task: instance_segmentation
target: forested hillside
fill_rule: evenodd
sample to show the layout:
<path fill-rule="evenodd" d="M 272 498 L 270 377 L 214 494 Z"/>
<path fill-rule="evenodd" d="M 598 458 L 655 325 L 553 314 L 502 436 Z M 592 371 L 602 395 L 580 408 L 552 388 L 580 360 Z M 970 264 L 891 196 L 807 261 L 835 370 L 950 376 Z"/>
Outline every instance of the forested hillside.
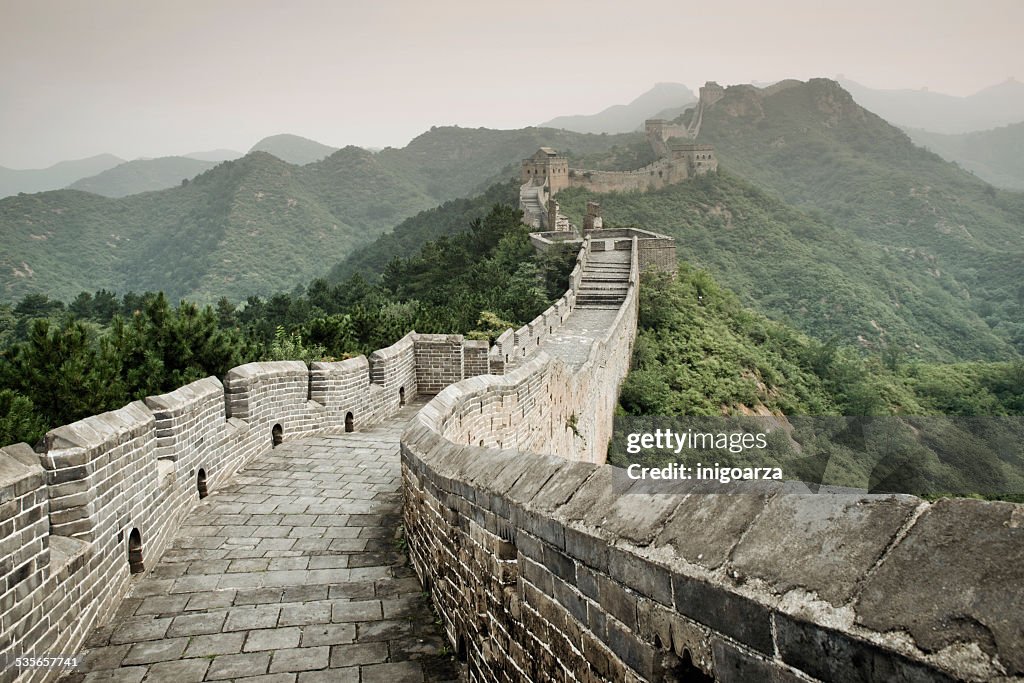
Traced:
<path fill-rule="evenodd" d="M 915 143 L 933 151 L 949 161 L 953 161 L 982 179 L 996 186 L 1020 191 L 1024 189 L 1024 122 L 988 130 L 957 134 L 941 134 L 918 129 L 908 129 L 907 133 Z"/>
<path fill-rule="evenodd" d="M 326 277 L 329 282 L 337 283 L 357 273 L 372 281 L 379 279 L 388 263 L 397 258 L 405 258 L 417 253 L 426 242 L 460 231 L 469 223 L 484 214 L 487 208 L 495 204 L 514 206 L 518 203 L 519 184 L 516 180 L 494 185 L 477 197 L 450 200 L 435 208 L 423 211 L 403 221 L 391 231 L 382 235 L 371 243 L 357 248 L 341 262 L 334 266 Z"/>
<path fill-rule="evenodd" d="M 291 289 L 343 257 L 357 244 L 371 238 L 405 216 L 434 203 L 409 183 L 379 167 L 369 152 L 341 150 L 357 159 L 339 161 L 354 166 L 351 170 L 334 174 L 318 168 L 292 166 L 266 153 L 257 152 L 219 166 L 174 189 L 114 199 L 69 190 L 0 200 L 0 219 L 7 245 L 0 258 L 4 298 L 12 300 L 34 291 L 67 300 L 82 290 L 163 291 L 171 298 L 187 297 L 209 302 L 223 296 L 237 300 L 252 294 L 266 294 Z"/>
<path fill-rule="evenodd" d="M 251 295 L 287 291 L 325 273 L 357 248 L 416 213 L 490 186 L 489 179 L 518 176 L 517 163 L 543 144 L 554 144 L 597 165 L 612 166 L 633 161 L 641 135 L 590 135 L 540 129 L 505 131 L 438 127 L 416 138 L 405 148 L 373 152 L 349 146 L 317 162 L 295 167 L 265 152 L 253 152 L 238 160 L 224 162 L 188 182 L 167 190 L 111 199 L 74 191 L 59 191 L 0 199 L 0 232 L 5 240 L 0 255 L 0 301 L 16 301 L 33 292 L 67 300 L 84 291 L 163 291 L 173 299 L 184 297 L 210 302 L 224 296 L 236 301 Z"/>
<path fill-rule="evenodd" d="M 84 191 L 108 197 L 123 197 L 128 195 L 165 189 L 176 186 L 213 167 L 217 162 L 175 156 L 152 159 L 141 159 L 125 162 L 97 174 L 76 181 L 68 186 L 67 189 Z"/>
<path fill-rule="evenodd" d="M 260 151 L 269 153 L 290 164 L 303 165 L 324 159 L 338 150 L 334 147 L 328 146 L 314 140 L 291 134 L 278 134 L 261 139 L 249 151 Z"/>
<path fill-rule="evenodd" d="M 466 334 L 489 339 L 536 316 L 565 289 L 570 261 L 536 256 L 518 210 L 498 205 L 482 211 L 462 224 L 459 232 L 427 243 L 411 258 L 391 260 L 380 284 L 371 285 L 357 275 L 335 286 L 318 279 L 290 294 L 280 293 L 268 298 L 251 297 L 240 307 L 222 298 L 215 308 L 184 301 L 174 306 L 163 293 L 118 297 L 108 291 L 80 294 L 68 305 L 33 294 L 13 309 L 0 305 L 0 446 L 19 440 L 35 443 L 47 429 L 121 406 L 135 399 L 169 390 L 211 374 L 222 377 L 232 366 L 253 360 L 340 359 L 389 345 L 410 331 Z"/>
<path fill-rule="evenodd" d="M 706 270 L 750 304 L 775 320 L 786 321 L 805 333 L 878 352 L 891 346 L 910 356 L 943 360 L 1008 358 L 1015 355 L 1012 341 L 1024 342 L 1024 331 L 1010 318 L 995 330 L 974 312 L 960 285 L 927 260 L 900 250 L 880 248 L 820 216 L 787 206 L 774 197 L 725 172 L 649 193 L 596 195 L 575 189 L 558 194 L 562 209 L 580 223 L 588 199 L 601 201 L 606 226 L 634 224 L 676 237 L 678 257 Z"/>
<path fill-rule="evenodd" d="M 103 154 L 84 159 L 64 161 L 42 169 L 13 169 L 0 167 L 0 198 L 21 193 L 32 193 L 62 188 L 82 178 L 89 177 L 121 164 L 124 160 L 109 154 Z"/>
<path fill-rule="evenodd" d="M 724 98 L 705 112 L 699 138 L 715 145 L 722 168 L 778 195 L 787 202 L 819 213 L 839 230 L 860 238 L 871 249 L 887 253 L 913 270 L 930 273 L 964 305 L 942 313 L 958 323 L 973 326 L 972 320 L 959 314 L 967 306 L 1003 335 L 1019 339 L 1024 275 L 1024 193 L 1000 191 L 934 154 L 914 145 L 906 134 L 856 104 L 850 95 L 834 82 L 817 78 L 806 83 L 786 82 L 761 91 L 749 86 L 728 87 Z"/>
<path fill-rule="evenodd" d="M 780 466 L 789 479 L 927 496 L 974 495 L 1024 502 L 1024 471 L 1022 464 L 1024 425 L 1018 417 L 1024 410 L 1024 361 L 945 364 L 910 362 L 894 353 L 864 355 L 863 350 L 824 343 L 748 309 L 706 273 L 683 264 L 675 281 L 655 272 L 644 276 L 640 293 L 639 331 L 634 349 L 633 368 L 621 389 L 620 404 L 626 416 L 652 416 L 658 426 L 705 431 L 721 428 L 772 432 L 767 451 L 758 451 L 753 463 L 726 452 L 691 452 L 698 461 L 719 460 L 741 466 Z M 609 461 L 622 467 L 639 460 L 625 451 L 621 429 L 610 444 Z M 644 465 L 660 465 L 681 460 L 675 454 L 654 451 L 639 457 Z M 714 422 L 694 416 L 734 416 L 732 422 Z"/>

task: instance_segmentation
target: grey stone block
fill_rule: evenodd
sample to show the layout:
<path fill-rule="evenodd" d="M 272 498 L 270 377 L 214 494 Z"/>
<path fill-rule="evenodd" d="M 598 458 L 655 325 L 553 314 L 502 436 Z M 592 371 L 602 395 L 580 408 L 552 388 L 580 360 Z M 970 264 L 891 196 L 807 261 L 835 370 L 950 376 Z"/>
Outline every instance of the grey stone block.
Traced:
<path fill-rule="evenodd" d="M 830 629 L 777 613 L 775 621 L 780 657 L 788 664 L 818 679 L 832 683 L 870 683 L 877 681 L 896 683 L 953 683 L 956 679 L 923 664 L 912 661 L 897 653 Z"/>
<path fill-rule="evenodd" d="M 740 574 L 765 579 L 780 593 L 798 587 L 817 593 L 836 607 L 851 600 L 858 582 L 878 560 L 898 531 L 919 503 L 918 499 L 908 496 L 786 495 L 773 498 L 733 552 L 731 564 Z"/>
<path fill-rule="evenodd" d="M 741 650 L 731 643 L 720 638 L 714 638 L 712 645 L 715 680 L 719 683 L 747 683 L 755 681 L 759 683 L 805 683 L 806 679 L 799 677 L 779 663 L 753 653 Z"/>
<path fill-rule="evenodd" d="M 207 680 L 223 680 L 265 674 L 269 666 L 271 654 L 266 652 L 218 656 L 214 658 L 206 676 Z"/>
<path fill-rule="evenodd" d="M 867 582 L 856 604 L 858 622 L 877 631 L 907 630 L 922 649 L 932 652 L 958 642 L 973 642 L 990 655 L 997 655 L 1010 675 L 1024 675 L 1024 636 L 1021 616 L 1024 611 L 1024 518 L 1020 506 L 1007 503 L 944 499 L 936 503 L 921 516 L 906 536 L 888 555 Z"/>
<path fill-rule="evenodd" d="M 199 683 L 203 681 L 210 664 L 208 659 L 188 659 L 163 662 L 152 665 L 146 677 L 146 683 Z"/>
<path fill-rule="evenodd" d="M 247 633 L 243 651 L 248 652 L 294 648 L 298 647 L 302 636 L 302 630 L 296 627 L 254 630 Z"/>
<path fill-rule="evenodd" d="M 610 577 L 640 593 L 662 604 L 669 606 L 673 605 L 671 578 L 669 570 L 646 559 L 637 556 L 627 551 L 616 548 L 609 548 L 608 572 Z"/>
<path fill-rule="evenodd" d="M 743 533 L 763 510 L 769 497 L 765 494 L 751 493 L 719 494 L 705 493 L 697 490 L 683 500 L 654 541 L 655 546 L 671 545 L 679 556 L 691 563 L 714 569 L 724 564 Z"/>
<path fill-rule="evenodd" d="M 678 612 L 717 631 L 768 655 L 774 655 L 774 649 L 771 628 L 771 614 L 768 608 L 726 588 L 704 581 L 674 574 L 672 579 L 675 608 Z"/>
<path fill-rule="evenodd" d="M 269 673 L 292 672 L 322 669 L 327 668 L 329 662 L 330 648 L 326 646 L 319 646 L 315 647 L 274 650 Z"/>

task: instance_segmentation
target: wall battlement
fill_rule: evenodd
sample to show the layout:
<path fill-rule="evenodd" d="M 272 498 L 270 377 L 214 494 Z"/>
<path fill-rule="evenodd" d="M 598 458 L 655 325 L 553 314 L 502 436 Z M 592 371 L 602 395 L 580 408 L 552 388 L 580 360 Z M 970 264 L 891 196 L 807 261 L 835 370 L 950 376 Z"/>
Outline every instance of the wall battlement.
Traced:
<path fill-rule="evenodd" d="M 411 333 L 392 346 L 347 361 L 306 364 L 300 361 L 252 363 L 229 370 L 223 382 L 213 377 L 53 430 L 46 435 L 42 454 L 21 443 L 0 449 L 0 620 L 0 656 L 78 653 L 89 631 L 109 621 L 130 586 L 130 575 L 152 565 L 167 547 L 175 529 L 204 492 L 224 486 L 236 471 L 279 441 L 367 427 L 397 412 L 404 402 L 474 374 L 501 372 L 501 367 L 491 367 L 486 343 L 463 339 L 462 335 L 426 335 Z M 39 670 L 21 675 L 24 681 L 51 680 L 55 673 Z M 16 670 L 0 670 L 0 682 L 15 681 Z"/>
<path fill-rule="evenodd" d="M 411 558 L 437 609 L 450 641 L 468 663 L 470 681 L 726 681 L 960 681 L 1018 680 L 1024 673 L 1024 641 L 1022 637 L 1024 516 L 1021 505 L 970 500 L 923 501 L 910 496 L 811 493 L 798 482 L 730 494 L 685 488 L 655 493 L 642 482 L 628 483 L 592 447 L 608 436 L 613 405 L 605 401 L 628 366 L 636 290 L 633 286 L 618 316 L 599 336 L 589 363 L 573 369 L 540 352 L 503 377 L 478 377 L 453 384 L 431 400 L 402 437 L 406 529 Z M 565 416 L 594 416 L 582 429 Z M 634 236 L 633 273 L 639 269 Z"/>
<path fill-rule="evenodd" d="M 689 126 L 669 122 L 662 119 L 650 119 L 645 122 L 645 134 L 657 159 L 646 167 L 624 171 L 612 171 L 570 168 L 568 159 L 550 147 L 542 147 L 530 157 L 521 161 L 520 207 L 524 213 L 524 223 L 534 228 L 552 231 L 563 229 L 553 217 L 558 217 L 557 209 L 551 214 L 546 208 L 560 190 L 572 187 L 582 187 L 595 192 L 645 192 L 657 190 L 699 175 L 717 171 L 718 163 L 712 144 L 695 144 L 704 111 L 724 96 L 724 88 L 713 82 L 708 82 L 700 91 L 700 98 Z"/>

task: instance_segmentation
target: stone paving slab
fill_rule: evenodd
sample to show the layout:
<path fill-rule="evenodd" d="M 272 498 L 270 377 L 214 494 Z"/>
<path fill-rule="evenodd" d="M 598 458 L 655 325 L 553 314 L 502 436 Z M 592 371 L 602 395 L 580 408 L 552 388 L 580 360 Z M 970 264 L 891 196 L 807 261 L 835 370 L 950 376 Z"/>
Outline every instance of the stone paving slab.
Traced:
<path fill-rule="evenodd" d="M 209 495 L 186 519 L 156 567 L 138 579 L 111 624 L 97 629 L 88 637 L 84 669 L 61 679 L 65 683 L 234 681 L 252 683 L 406 683 L 462 681 L 460 667 L 449 655 L 435 617 L 397 541 L 401 516 L 400 434 L 421 405 L 411 405 L 384 424 L 362 432 L 321 436 L 285 443 L 257 459 L 237 475 L 231 485 Z"/>

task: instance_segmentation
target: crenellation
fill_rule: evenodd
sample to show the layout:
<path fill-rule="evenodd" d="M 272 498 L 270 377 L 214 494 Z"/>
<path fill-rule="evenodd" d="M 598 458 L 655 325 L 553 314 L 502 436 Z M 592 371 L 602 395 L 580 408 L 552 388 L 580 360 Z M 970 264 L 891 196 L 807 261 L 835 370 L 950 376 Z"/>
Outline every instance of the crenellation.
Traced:
<path fill-rule="evenodd" d="M 521 161 L 520 208 L 523 212 L 525 224 L 537 230 L 543 230 L 552 235 L 576 233 L 576 229 L 560 211 L 555 196 L 561 190 L 573 187 L 581 187 L 597 193 L 620 192 L 649 192 L 682 182 L 694 177 L 717 171 L 718 164 L 713 145 L 694 142 L 698 135 L 704 111 L 724 96 L 724 89 L 709 81 L 700 91 L 700 99 L 694 111 L 690 125 L 673 124 L 660 119 L 652 119 L 645 122 L 645 133 L 656 157 L 655 161 L 641 168 L 624 171 L 612 171 L 570 168 L 566 158 L 550 147 L 542 147 L 530 157 Z M 592 215 L 589 203 L 583 231 L 600 229 L 602 221 L 599 211 Z"/>
<path fill-rule="evenodd" d="M 640 484 L 624 491 L 600 457 L 615 403 L 615 379 L 625 372 L 635 323 L 635 288 L 642 261 L 655 266 L 662 244 L 645 251 L 640 235 L 609 231 L 580 255 L 618 252 L 630 242 L 630 293 L 582 363 L 569 367 L 543 350 L 532 352 L 505 375 L 465 380 L 448 387 L 420 412 L 402 438 L 406 530 L 412 563 L 429 591 L 453 647 L 466 654 L 470 681 L 653 681 L 705 675 L 722 681 L 848 679 L 870 671 L 892 680 L 986 680 L 998 673 L 1020 675 L 1019 650 L 998 614 L 1017 614 L 1017 591 L 988 591 L 1021 584 L 1024 578 L 1011 550 L 1020 506 L 978 501 L 944 501 L 933 505 L 911 497 L 794 493 L 794 486 L 765 487 L 748 496 L 684 490 L 650 496 Z M 980 669 L 976 654 L 954 654 L 947 646 L 958 637 L 992 659 Z M 536 320 L 515 333 L 516 349 L 544 335 Z M 971 642 L 977 633 L 953 617 L 969 613 L 973 624 L 985 624 L 992 637 Z M 971 552 L 949 559 L 956 550 L 936 540 L 973 538 Z M 952 579 L 958 585 L 938 600 L 927 598 L 935 583 Z M 979 555 L 992 570 L 987 579 L 967 575 Z M 915 644 L 887 633 L 892 629 L 917 630 Z M 901 586 L 911 586 L 904 599 L 888 600 Z M 557 305 L 541 318 L 554 322 Z M 916 567 L 925 567 L 923 578 L 912 579 Z"/>
<path fill-rule="evenodd" d="M 489 371 L 491 350 L 487 343 L 455 336 L 411 334 L 370 356 L 308 366 L 299 361 L 250 363 L 230 370 L 223 382 L 211 377 L 48 432 L 41 454 L 20 443 L 0 450 L 0 568 L 4 569 L 0 592 L 0 627 L 9 640 L 0 644 L 0 653 L 76 652 L 91 629 L 110 620 L 129 587 L 131 538 L 138 536 L 142 566 L 151 567 L 167 547 L 172 532 L 199 499 L 198 478 L 201 471 L 208 491 L 220 488 L 249 461 L 275 446 L 275 426 L 284 440 L 318 433 L 367 427 L 387 418 L 418 395 L 441 388 L 440 383 L 420 385 L 416 376 L 433 374 L 448 383 Z M 445 353 L 435 358 L 426 350 L 440 338 Z M 53 672 L 36 672 L 24 680 L 52 680 Z M 417 343 L 425 365 L 417 364 Z"/>

